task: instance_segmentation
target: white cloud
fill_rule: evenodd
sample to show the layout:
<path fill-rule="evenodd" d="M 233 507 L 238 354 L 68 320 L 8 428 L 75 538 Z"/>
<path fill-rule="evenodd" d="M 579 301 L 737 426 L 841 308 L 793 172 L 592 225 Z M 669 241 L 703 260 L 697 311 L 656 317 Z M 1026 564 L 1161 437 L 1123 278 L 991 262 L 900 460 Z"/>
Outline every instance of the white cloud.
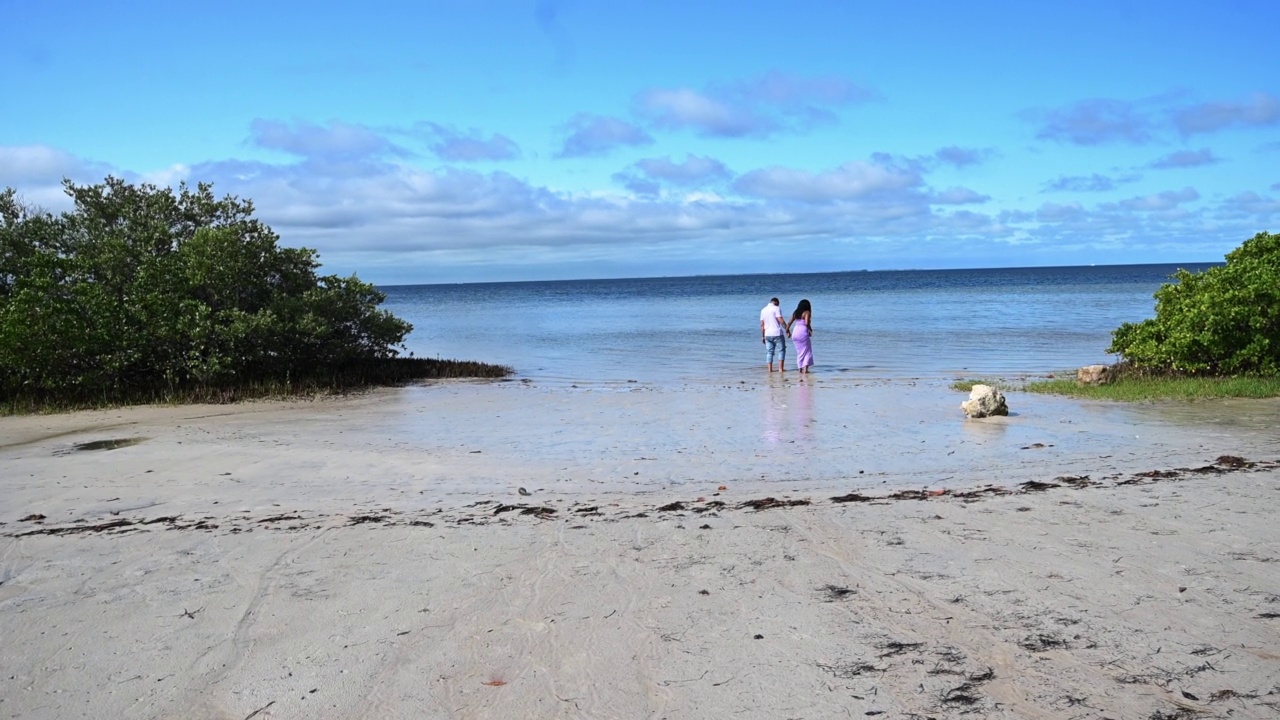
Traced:
<path fill-rule="evenodd" d="M 686 88 L 654 88 L 639 93 L 634 100 L 634 113 L 665 129 L 690 129 L 704 137 L 765 137 L 782 132 L 802 132 L 815 125 L 832 123 L 837 120 L 833 108 L 877 99 L 876 93 L 840 77 L 802 77 L 774 71 L 742 82 L 714 85 L 704 90 Z"/>
<path fill-rule="evenodd" d="M 683 162 L 676 162 L 667 157 L 643 159 L 634 163 L 636 167 L 650 177 L 682 185 L 696 184 L 712 180 L 720 180 L 728 178 L 731 174 L 723 163 L 713 158 L 689 154 Z"/>
<path fill-rule="evenodd" d="M 1077 202 L 1071 203 L 1045 203 L 1037 210 L 1036 219 L 1042 222 L 1054 223 L 1069 222 L 1078 222 L 1086 219 L 1088 215 L 1082 204 Z"/>
<path fill-rule="evenodd" d="M 1126 210 L 1147 212 L 1171 210 L 1181 204 L 1200 199 L 1200 194 L 1193 188 L 1188 187 L 1178 191 L 1166 191 L 1156 194 L 1123 200 L 1118 203 L 1119 207 Z"/>
<path fill-rule="evenodd" d="M 1209 148 L 1198 150 L 1191 150 L 1177 151 L 1164 156 L 1150 163 L 1149 167 L 1156 169 L 1176 169 L 1202 166 L 1216 164 L 1220 161 Z"/>
<path fill-rule="evenodd" d="M 486 139 L 484 133 L 475 129 L 464 131 L 448 126 L 430 122 L 417 124 L 414 134 L 420 134 L 428 141 L 430 149 L 438 159 L 457 162 L 502 161 L 519 157 L 520 151 L 518 145 L 512 140 L 504 135 L 493 133 Z"/>
<path fill-rule="evenodd" d="M 962 187 L 954 187 L 937 193 L 932 197 L 931 202 L 939 204 L 963 204 L 982 203 L 990 200 L 990 197 L 977 192 L 971 189 Z"/>
<path fill-rule="evenodd" d="M 23 203 L 50 211 L 60 211 L 70 209 L 72 205 L 62 186 L 62 180 L 67 179 L 77 183 L 88 183 L 101 181 L 106 175 L 116 172 L 109 165 L 79 158 L 65 151 L 43 145 L 27 145 L 23 146 L 0 146 L 0 187 L 11 187 L 18 190 L 20 199 Z M 136 178 L 125 173 L 131 180 Z"/>
<path fill-rule="evenodd" d="M 655 196 L 661 193 L 664 183 L 679 187 L 693 187 L 722 182 L 732 178 L 732 173 L 719 161 L 711 157 L 688 155 L 683 162 L 676 162 L 667 157 L 641 159 L 622 171 L 612 176 L 614 180 L 638 195 Z"/>
<path fill-rule="evenodd" d="M 1080 176 L 1062 176 L 1046 184 L 1044 192 L 1103 192 L 1113 190 L 1118 182 L 1111 178 L 1096 173 L 1088 177 Z"/>
<path fill-rule="evenodd" d="M 973 165 L 978 165 L 995 156 L 995 151 L 991 149 L 974 149 L 949 146 L 937 150 L 934 155 L 939 161 L 961 168 Z"/>
<path fill-rule="evenodd" d="M 914 170 L 881 163 L 851 162 L 832 170 L 817 172 L 777 166 L 751 171 L 739 177 L 734 186 L 740 193 L 757 198 L 795 200 L 806 202 L 824 202 L 865 198 L 877 193 L 906 191 L 918 188 L 922 183 L 922 177 Z"/>
<path fill-rule="evenodd" d="M 688 88 L 656 89 L 644 92 L 637 98 L 637 113 L 650 119 L 659 127 L 670 129 L 693 128 L 708 136 L 735 137 L 753 135 L 765 135 L 778 129 L 779 125 L 776 120 L 759 114 L 750 108 L 732 105 Z"/>
<path fill-rule="evenodd" d="M 1041 125 L 1036 138 L 1060 141 L 1078 145 L 1097 145 L 1115 142 L 1142 144 L 1153 140 L 1154 122 L 1140 104 L 1128 101 L 1103 98 L 1096 98 L 1079 101 L 1063 107 L 1030 111 L 1026 115 Z"/>
<path fill-rule="evenodd" d="M 183 164 L 175 164 L 168 167 L 143 173 L 139 177 L 140 181 L 160 187 L 170 187 L 175 186 L 181 181 L 191 176 L 191 168 Z M 102 178 L 94 178 L 94 182 Z"/>
<path fill-rule="evenodd" d="M 1185 135 L 1214 132 L 1235 126 L 1264 128 L 1280 125 L 1280 99 L 1274 95 L 1259 92 L 1242 102 L 1220 101 L 1204 103 L 1183 108 L 1174 113 L 1174 122 L 1179 131 Z"/>
<path fill-rule="evenodd" d="M 392 143 L 383 135 L 365 126 L 334 121 L 325 126 L 303 121 L 291 123 L 256 118 L 250 125 L 252 143 L 262 148 L 280 151 L 301 157 L 334 161 L 347 161 L 389 156 L 409 156 L 408 152 Z"/>
<path fill-rule="evenodd" d="M 584 157 L 604 155 L 619 147 L 650 145 L 654 142 L 653 138 L 638 126 L 627 121 L 616 118 L 580 113 L 570 120 L 565 127 L 569 132 L 556 156 L 562 158 Z"/>
<path fill-rule="evenodd" d="M 1263 196 L 1251 191 L 1237 194 L 1227 199 L 1223 204 L 1223 212 L 1230 216 L 1255 218 L 1260 221 L 1268 220 L 1272 217 L 1280 214 L 1280 200 Z"/>
<path fill-rule="evenodd" d="M 111 170 L 106 164 L 85 160 L 64 151 L 43 145 L 0 146 L 0 184 L 7 186 L 42 185 L 59 185 L 64 177 L 76 180 L 90 179 L 96 175 L 99 179 Z"/>
<path fill-rule="evenodd" d="M 884 257 L 890 262 L 912 264 L 911 258 L 953 257 L 955 262 L 1005 257 L 997 248 L 1016 243 L 1029 252 L 1137 251 L 1153 245 L 1187 247 L 1186 259 L 1204 258 L 1204 248 L 1230 247 L 1250 236 L 1279 212 L 1275 199 L 1244 190 L 1225 201 L 1208 202 L 1192 187 L 1100 203 L 1046 203 L 1036 208 L 1017 208 L 974 187 L 931 190 L 925 178 L 928 162 L 875 155 L 818 171 L 777 166 L 751 170 L 725 186 L 642 196 L 606 192 L 570 193 L 551 190 L 506 173 L 451 168 L 427 170 L 397 159 L 311 157 L 287 163 L 229 160 L 173 166 L 142 175 L 115 174 L 158 183 L 212 181 L 215 192 L 252 199 L 259 217 L 279 233 L 286 245 L 315 247 L 330 272 L 354 272 L 373 280 L 497 279 L 606 272 L 624 273 L 639 258 L 663 258 L 665 272 L 746 271 L 775 257 Z M 61 170 L 94 167 L 66 153 L 45 148 L 0 147 L 0 167 L 25 181 L 14 184 L 27 201 L 56 210 Z M 719 162 L 697 155 L 678 162 L 661 158 L 645 167 L 664 180 L 719 175 Z"/>

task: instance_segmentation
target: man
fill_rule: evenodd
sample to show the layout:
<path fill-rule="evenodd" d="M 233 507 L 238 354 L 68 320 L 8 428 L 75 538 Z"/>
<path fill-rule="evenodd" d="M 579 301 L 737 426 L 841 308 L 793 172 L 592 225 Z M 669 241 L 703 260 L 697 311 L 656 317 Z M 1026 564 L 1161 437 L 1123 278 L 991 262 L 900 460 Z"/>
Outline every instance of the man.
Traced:
<path fill-rule="evenodd" d="M 786 346 L 784 334 L 786 325 L 780 309 L 779 299 L 775 297 L 760 311 L 760 325 L 762 336 L 762 342 L 766 347 L 766 354 L 768 371 L 772 374 L 775 353 L 778 357 L 779 371 L 785 372 L 785 364 Z"/>

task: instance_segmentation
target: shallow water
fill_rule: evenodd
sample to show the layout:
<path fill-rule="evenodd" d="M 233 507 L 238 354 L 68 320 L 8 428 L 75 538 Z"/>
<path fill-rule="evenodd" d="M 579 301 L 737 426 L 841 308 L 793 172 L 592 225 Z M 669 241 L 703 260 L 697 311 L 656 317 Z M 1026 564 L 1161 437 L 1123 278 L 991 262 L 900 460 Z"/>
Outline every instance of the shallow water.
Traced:
<path fill-rule="evenodd" d="M 1017 392 L 1008 393 L 1011 416 L 969 421 L 958 408 L 966 394 L 950 390 L 942 380 L 860 380 L 845 376 L 758 375 L 752 380 L 721 384 L 702 381 L 683 383 L 442 382 L 407 388 L 383 399 L 355 431 L 391 452 L 412 451 L 441 462 L 439 483 L 466 493 L 518 484 L 550 495 L 595 492 L 649 493 L 681 489 L 701 495 L 724 483 L 739 491 L 781 493 L 840 488 L 967 487 L 1052 479 L 1059 475 L 1105 475 L 1205 465 L 1224 453 L 1255 459 L 1275 458 L 1280 449 L 1265 417 L 1275 418 L 1280 404 L 1258 400 L 1250 413 L 1238 414 L 1222 403 L 1131 404 L 1094 402 Z"/>
<path fill-rule="evenodd" d="M 1043 373 L 1116 360 L 1105 352 L 1115 326 L 1154 315 L 1153 292 L 1177 269 L 1176 265 L 1123 266 L 827 273 L 385 287 L 385 308 L 415 325 L 406 347 L 418 356 L 474 360 L 511 365 L 521 377 L 547 382 L 611 381 L 733 381 L 764 365 L 757 315 L 770 297 L 778 296 L 786 316 L 803 297 L 812 301 L 816 373 L 868 378 L 1004 376 Z"/>

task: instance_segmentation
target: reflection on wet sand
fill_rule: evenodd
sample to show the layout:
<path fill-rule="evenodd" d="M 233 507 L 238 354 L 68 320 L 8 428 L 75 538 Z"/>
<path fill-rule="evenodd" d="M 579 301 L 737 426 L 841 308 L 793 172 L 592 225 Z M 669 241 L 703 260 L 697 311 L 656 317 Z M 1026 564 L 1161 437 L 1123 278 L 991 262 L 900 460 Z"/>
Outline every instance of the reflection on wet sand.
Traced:
<path fill-rule="evenodd" d="M 812 443 L 814 439 L 814 380 L 802 378 L 797 373 L 795 377 L 771 378 L 765 391 L 760 394 L 759 402 L 761 422 L 761 439 L 765 446 L 790 445 L 800 443 Z"/>
<path fill-rule="evenodd" d="M 785 421 L 788 389 L 784 374 L 775 375 L 770 373 L 766 391 L 760 394 L 759 403 L 761 410 L 761 417 L 762 441 L 766 447 L 774 446 L 786 441 Z"/>
<path fill-rule="evenodd" d="M 814 406 L 814 381 L 809 378 L 801 377 L 794 389 L 794 404 L 792 418 L 797 441 L 811 442 L 814 437 L 814 425 L 815 421 Z"/>

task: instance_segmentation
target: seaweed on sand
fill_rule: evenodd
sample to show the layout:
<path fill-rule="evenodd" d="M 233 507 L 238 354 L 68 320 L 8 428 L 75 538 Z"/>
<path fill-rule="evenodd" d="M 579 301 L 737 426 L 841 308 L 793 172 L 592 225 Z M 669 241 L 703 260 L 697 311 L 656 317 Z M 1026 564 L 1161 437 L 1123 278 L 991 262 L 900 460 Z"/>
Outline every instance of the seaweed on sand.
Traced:
<path fill-rule="evenodd" d="M 828 584 L 818 588 L 819 592 L 824 593 L 824 602 L 833 602 L 846 599 L 850 596 L 856 594 L 857 590 L 844 586 L 839 586 L 832 584 Z"/>
<path fill-rule="evenodd" d="M 493 510 L 493 515 L 499 515 L 508 512 L 517 511 L 522 515 L 547 516 L 555 514 L 557 512 L 555 508 L 540 506 L 530 506 L 521 504 L 517 505 L 507 505 L 503 504 L 498 506 Z"/>
<path fill-rule="evenodd" d="M 811 501 L 807 499 L 785 499 L 781 500 L 771 497 L 767 497 L 759 499 L 749 500 L 741 504 L 739 507 L 753 509 L 757 511 L 774 508 L 811 505 Z"/>

